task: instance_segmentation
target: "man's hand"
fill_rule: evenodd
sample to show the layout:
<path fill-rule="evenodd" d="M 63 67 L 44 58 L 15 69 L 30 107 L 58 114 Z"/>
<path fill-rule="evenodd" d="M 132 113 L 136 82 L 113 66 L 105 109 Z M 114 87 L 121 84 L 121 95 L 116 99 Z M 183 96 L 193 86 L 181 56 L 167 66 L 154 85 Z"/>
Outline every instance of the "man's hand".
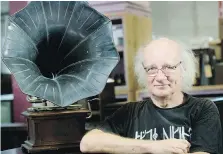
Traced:
<path fill-rule="evenodd" d="M 152 154 L 185 154 L 189 152 L 190 146 L 191 146 L 189 142 L 185 140 L 175 139 L 167 139 L 169 140 L 165 140 L 155 141 L 153 142 L 151 147 L 152 149 L 150 150 L 154 153 Z"/>

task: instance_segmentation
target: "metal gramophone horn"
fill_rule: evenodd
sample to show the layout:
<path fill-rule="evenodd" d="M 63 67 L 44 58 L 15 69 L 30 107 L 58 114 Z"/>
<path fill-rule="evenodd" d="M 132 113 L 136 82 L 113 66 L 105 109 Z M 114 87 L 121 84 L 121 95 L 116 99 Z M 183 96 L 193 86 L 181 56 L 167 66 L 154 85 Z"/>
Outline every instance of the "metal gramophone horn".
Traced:
<path fill-rule="evenodd" d="M 4 62 L 14 76 L 22 92 L 28 95 L 33 96 L 50 101 L 56 105 L 64 107 L 72 104 L 82 99 L 99 94 L 104 88 L 109 75 L 119 61 L 119 55 L 115 48 L 113 41 L 112 28 L 112 24 L 109 19 L 92 8 L 86 2 L 64 1 L 31 1 L 26 7 L 9 18 L 10 22 L 8 27 L 8 31 L 3 50 L 2 56 Z"/>

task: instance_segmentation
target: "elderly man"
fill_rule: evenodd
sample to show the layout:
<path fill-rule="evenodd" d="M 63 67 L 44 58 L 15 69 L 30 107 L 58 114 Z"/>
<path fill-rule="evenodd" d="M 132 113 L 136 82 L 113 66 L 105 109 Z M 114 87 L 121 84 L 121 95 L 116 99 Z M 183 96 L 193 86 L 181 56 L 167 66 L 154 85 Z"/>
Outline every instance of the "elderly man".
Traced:
<path fill-rule="evenodd" d="M 192 86 L 195 75 L 195 58 L 191 51 L 175 41 L 165 38 L 160 38 L 151 42 L 145 46 L 137 53 L 135 66 L 135 70 L 139 83 L 147 87 L 150 97 L 147 101 L 133 102 L 127 104 L 119 109 L 111 116 L 104 121 L 100 127 L 89 132 L 83 137 L 80 146 L 81 152 L 98 153 L 116 153 L 129 154 L 134 153 L 169 154 L 194 153 L 199 154 L 218 154 L 221 144 L 221 127 L 219 113 L 217 108 L 214 103 L 209 100 L 201 98 L 196 98 L 185 93 Z"/>

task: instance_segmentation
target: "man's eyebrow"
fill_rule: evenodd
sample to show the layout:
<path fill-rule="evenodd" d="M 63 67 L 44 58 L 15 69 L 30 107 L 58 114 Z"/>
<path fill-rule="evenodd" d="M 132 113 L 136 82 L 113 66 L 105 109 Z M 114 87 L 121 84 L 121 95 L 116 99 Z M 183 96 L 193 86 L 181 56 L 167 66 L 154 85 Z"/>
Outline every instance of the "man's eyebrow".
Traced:
<path fill-rule="evenodd" d="M 158 67 L 154 64 L 150 64 L 152 65 L 145 65 L 143 66 L 147 68 L 154 67 Z"/>
<path fill-rule="evenodd" d="M 143 62 L 143 66 L 146 68 L 157 67 L 155 64 L 146 65 L 145 66 Z M 161 66 L 172 66 L 174 64 L 167 63 L 165 63 Z"/>
<path fill-rule="evenodd" d="M 169 63 L 164 63 L 163 67 L 164 66 L 173 66 Z"/>

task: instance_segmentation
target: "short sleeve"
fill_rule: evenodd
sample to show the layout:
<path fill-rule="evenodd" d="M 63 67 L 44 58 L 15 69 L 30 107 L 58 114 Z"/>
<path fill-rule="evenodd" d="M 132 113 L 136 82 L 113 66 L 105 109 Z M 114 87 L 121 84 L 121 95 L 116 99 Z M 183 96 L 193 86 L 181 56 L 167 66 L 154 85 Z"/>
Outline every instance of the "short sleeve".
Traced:
<path fill-rule="evenodd" d="M 110 116 L 105 119 L 97 128 L 105 132 L 113 133 L 121 136 L 125 136 L 126 132 L 127 124 L 128 126 L 129 119 L 131 119 L 130 115 L 131 109 L 131 103 L 129 103 L 124 105 L 118 109 Z"/>
<path fill-rule="evenodd" d="M 220 149 L 222 145 L 222 131 L 221 126 L 220 117 L 218 109 L 214 103 L 208 100 L 206 100 L 199 115 L 193 123 L 192 127 L 191 146 L 190 152 L 207 152 L 213 154 L 218 154 L 220 153 Z"/>

